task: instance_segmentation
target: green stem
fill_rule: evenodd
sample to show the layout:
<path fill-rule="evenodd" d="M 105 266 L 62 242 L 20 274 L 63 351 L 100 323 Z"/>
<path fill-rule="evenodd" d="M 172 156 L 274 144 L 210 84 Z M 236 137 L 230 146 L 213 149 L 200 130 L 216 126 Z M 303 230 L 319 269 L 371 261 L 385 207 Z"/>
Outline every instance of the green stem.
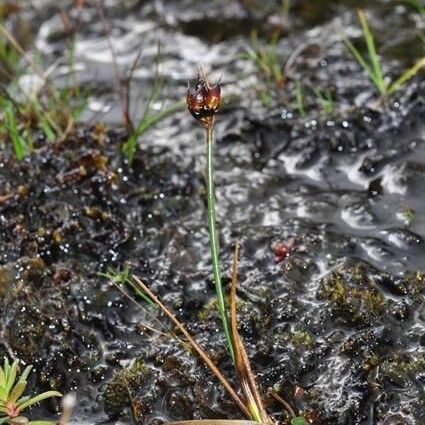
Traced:
<path fill-rule="evenodd" d="M 218 254 L 218 241 L 216 227 L 215 200 L 214 178 L 213 161 L 213 131 L 212 127 L 206 129 L 207 155 L 206 175 L 207 177 L 207 192 L 208 214 L 208 220 L 210 239 L 210 245 L 213 269 L 214 280 L 218 303 L 218 307 L 222 322 L 225 335 L 227 341 L 228 349 L 234 363 L 235 359 L 232 339 L 230 329 L 228 316 L 227 316 L 222 284 L 221 279 L 220 264 Z"/>

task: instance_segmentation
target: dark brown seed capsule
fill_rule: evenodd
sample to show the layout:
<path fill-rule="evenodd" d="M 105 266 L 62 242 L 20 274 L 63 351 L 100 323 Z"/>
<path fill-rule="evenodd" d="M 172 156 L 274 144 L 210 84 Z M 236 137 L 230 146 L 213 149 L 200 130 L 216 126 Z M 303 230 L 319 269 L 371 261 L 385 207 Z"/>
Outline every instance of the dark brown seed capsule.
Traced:
<path fill-rule="evenodd" d="M 218 83 L 212 87 L 209 82 L 207 76 L 201 68 L 198 73 L 197 81 L 194 86 L 189 86 L 186 100 L 187 106 L 193 117 L 206 128 L 212 128 L 214 121 L 214 117 L 219 107 L 221 95 L 220 83 Z"/>
<path fill-rule="evenodd" d="M 221 93 L 221 89 L 220 84 L 216 84 L 216 85 L 210 88 L 207 92 L 205 98 L 205 107 L 210 110 L 217 111 L 219 107 L 220 103 Z"/>

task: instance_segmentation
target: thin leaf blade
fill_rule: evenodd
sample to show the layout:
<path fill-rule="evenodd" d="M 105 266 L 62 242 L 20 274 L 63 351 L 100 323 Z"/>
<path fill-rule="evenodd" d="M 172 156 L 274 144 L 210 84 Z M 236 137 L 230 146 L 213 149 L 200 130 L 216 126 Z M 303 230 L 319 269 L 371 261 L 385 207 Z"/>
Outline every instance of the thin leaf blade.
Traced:
<path fill-rule="evenodd" d="M 372 32 L 369 27 L 365 12 L 362 10 L 358 10 L 358 14 L 361 25 L 369 56 L 372 65 L 373 73 L 381 91 L 385 89 L 385 82 L 383 77 L 382 72 L 381 66 L 378 54 L 376 49 L 375 40 Z"/>
<path fill-rule="evenodd" d="M 409 80 L 415 76 L 424 66 L 425 68 L 425 56 L 418 61 L 411 67 L 404 72 L 396 81 L 392 83 L 388 89 L 388 94 L 392 94 L 393 93 Z"/>
<path fill-rule="evenodd" d="M 62 397 L 61 393 L 57 391 L 47 391 L 32 398 L 26 401 L 19 405 L 18 404 L 17 411 L 18 413 L 23 411 L 23 410 L 48 398 L 57 397 Z"/>

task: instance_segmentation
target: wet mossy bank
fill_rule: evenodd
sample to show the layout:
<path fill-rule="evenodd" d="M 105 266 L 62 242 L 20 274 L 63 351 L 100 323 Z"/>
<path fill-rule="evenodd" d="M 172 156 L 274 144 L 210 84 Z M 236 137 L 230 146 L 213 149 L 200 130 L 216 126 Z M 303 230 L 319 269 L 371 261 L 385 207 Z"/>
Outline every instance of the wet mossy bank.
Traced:
<path fill-rule="evenodd" d="M 18 164 L 10 153 L 2 155 L 1 182 L 5 197 L 1 205 L 1 274 L 2 354 L 12 353 L 28 362 L 35 363 L 39 371 L 38 387 L 77 391 L 81 402 L 78 412 L 81 418 L 129 416 L 130 409 L 140 423 L 206 417 L 236 417 L 239 413 L 216 382 L 187 349 L 180 347 L 173 339 L 150 332 L 142 323 L 158 326 L 97 273 L 113 268 L 120 269 L 126 264 L 154 288 L 226 371 L 231 371 L 219 325 L 210 277 L 201 158 L 186 148 L 146 146 L 138 153 L 131 170 L 118 155 L 123 138 L 118 132 L 81 128 L 67 141 L 38 149 L 29 159 Z M 398 132 L 414 134 L 388 155 L 387 146 L 393 130 L 381 130 L 379 140 L 371 146 L 345 153 L 332 145 L 358 129 L 355 124 L 341 126 L 333 143 L 325 144 L 320 127 L 304 138 L 313 141 L 330 167 L 322 167 L 319 172 L 334 173 L 352 162 L 360 174 L 365 163 L 384 164 L 381 176 L 376 165 L 370 181 L 381 180 L 379 193 L 372 193 L 368 183 L 354 189 L 352 180 L 312 180 L 311 167 L 295 167 L 295 174 L 284 171 L 287 158 L 298 158 L 309 149 L 300 147 L 296 122 L 291 127 L 273 117 L 259 125 L 251 117 L 244 120 L 240 135 L 223 132 L 217 146 L 219 217 L 223 262 L 230 267 L 232 242 L 240 240 L 242 248 L 240 275 L 239 327 L 263 389 L 272 387 L 316 423 L 421 423 L 424 413 L 423 386 L 424 340 L 424 278 L 420 268 L 423 245 L 420 204 L 409 227 L 401 214 L 409 196 L 414 200 L 420 183 L 423 142 L 418 136 L 421 101 L 417 101 Z M 403 203 L 394 194 L 385 167 L 399 169 L 398 183 L 407 190 Z M 269 155 L 273 137 L 286 131 L 288 141 L 279 153 Z M 278 420 L 288 420 L 279 405 L 270 399 L 267 404 Z M 345 210 L 366 227 L 342 219 Z M 391 200 L 392 215 L 381 214 Z M 278 256 L 281 244 L 288 246 L 285 255 Z M 225 283 L 229 281 L 229 271 L 225 271 Z"/>
<path fill-rule="evenodd" d="M 315 425 L 424 425 L 425 335 L 424 282 L 425 260 L 425 132 L 425 84 L 421 73 L 391 96 L 383 99 L 344 45 L 344 36 L 360 46 L 363 42 L 355 9 L 364 6 L 376 39 L 386 78 L 393 81 L 423 53 L 421 16 L 413 7 L 383 0 L 364 2 L 293 2 L 287 16 L 272 2 L 205 2 L 136 2 L 111 2 L 107 10 L 119 64 L 130 66 L 141 45 L 145 50 L 131 86 L 134 120 L 138 119 L 153 82 L 159 42 L 163 44 L 160 67 L 166 84 L 166 102 L 181 101 L 186 94 L 187 80 L 200 63 L 222 80 L 223 102 L 217 121 L 216 167 L 218 222 L 225 285 L 228 293 L 233 244 L 241 242 L 238 312 L 240 332 L 265 395 L 271 387 Z M 229 377 L 234 369 L 227 355 L 215 303 L 206 222 L 203 136 L 186 111 L 177 112 L 142 136 L 132 167 L 123 159 L 122 144 L 128 139 L 118 124 L 120 116 L 112 64 L 96 7 L 86 1 L 81 18 L 69 5 L 69 24 L 84 23 L 75 37 L 75 63 L 82 88 L 92 88 L 81 123 L 62 141 L 50 144 L 38 129 L 34 131 L 34 152 L 21 162 L 14 157 L 8 137 L 0 143 L 0 356 L 9 355 L 37 365 L 36 387 L 78 393 L 75 421 L 79 424 L 159 423 L 192 418 L 235 418 L 241 415 L 222 388 L 185 346 L 149 328 L 160 329 L 166 334 L 176 330 L 153 309 L 140 300 L 148 312 L 140 310 L 100 273 L 128 270 L 140 276 L 179 317 Z M 21 17 L 39 25 L 34 42 L 46 52 L 46 62 L 68 64 L 63 56 L 67 35 L 63 30 L 63 11 L 52 1 L 46 9 L 25 10 Z M 257 28 L 261 44 L 274 49 L 282 66 L 298 50 L 284 84 L 277 84 L 243 56 L 252 44 L 251 30 Z M 267 408 L 278 422 L 290 424 L 286 412 L 271 396 L 266 397 Z M 314 89 L 332 95 L 332 108 L 322 106 Z M 66 84 L 62 65 L 51 79 Z M 43 414 L 48 418 L 59 408 L 52 403 Z M 89 123 L 104 119 L 109 127 Z M 270 34 L 279 31 L 273 47 Z"/>

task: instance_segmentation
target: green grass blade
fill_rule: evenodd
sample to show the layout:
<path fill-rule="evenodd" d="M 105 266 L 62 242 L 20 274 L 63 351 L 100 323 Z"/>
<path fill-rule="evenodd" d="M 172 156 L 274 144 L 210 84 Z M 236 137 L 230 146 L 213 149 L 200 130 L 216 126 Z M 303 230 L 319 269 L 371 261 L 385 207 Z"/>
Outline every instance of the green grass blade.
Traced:
<path fill-rule="evenodd" d="M 327 108 L 325 108 L 327 113 L 330 114 L 333 112 L 334 106 L 334 99 L 333 101 L 332 93 L 330 89 L 328 89 L 326 93 L 327 98 L 326 96 L 327 104 L 326 102 Z"/>
<path fill-rule="evenodd" d="M 378 83 L 378 87 L 381 92 L 385 92 L 385 81 L 382 74 L 382 70 L 378 54 L 377 54 L 375 42 L 373 34 L 370 29 L 364 11 L 358 9 L 358 14 L 367 48 L 370 61 L 372 66 L 372 70 L 375 77 L 376 82 Z"/>
<path fill-rule="evenodd" d="M 137 142 L 139 137 L 140 137 L 147 131 L 152 127 L 161 121 L 184 107 L 184 103 L 179 101 L 174 103 L 168 107 L 163 109 L 155 115 L 151 116 L 147 116 L 141 120 L 137 128 L 134 132 L 129 138 L 122 146 L 122 151 L 127 159 L 130 166 L 132 164 L 137 147 Z"/>
<path fill-rule="evenodd" d="M 320 90 L 318 88 L 312 87 L 314 94 L 315 92 L 316 97 L 321 104 L 323 107 L 323 105 L 326 101 L 325 97 L 324 96 Z"/>
<path fill-rule="evenodd" d="M 365 60 L 359 51 L 348 39 L 344 39 L 344 42 L 347 47 L 350 51 L 355 59 L 368 75 L 370 79 L 374 84 L 379 91 L 381 91 L 379 82 L 376 78 L 372 69 L 369 65 Z"/>
<path fill-rule="evenodd" d="M 41 119 L 39 125 L 41 129 L 44 133 L 47 138 L 50 142 L 55 142 L 56 138 L 56 135 L 49 123 L 44 119 Z"/>
<path fill-rule="evenodd" d="M 387 91 L 388 95 L 393 93 L 409 80 L 415 76 L 424 66 L 425 68 L 425 56 L 418 61 L 411 67 L 404 72 L 397 80 L 390 85 Z"/>
<path fill-rule="evenodd" d="M 424 16 L 425 16 L 425 6 L 423 6 L 419 0 L 404 0 L 405 3 L 409 4 L 409 5 L 417 10 L 417 12 Z"/>
<path fill-rule="evenodd" d="M 332 94 L 330 90 L 329 89 L 324 92 L 323 93 L 320 89 L 313 87 L 312 88 L 313 92 L 315 93 L 316 97 L 322 108 L 326 114 L 331 114 L 333 110 L 333 103 Z"/>
<path fill-rule="evenodd" d="M 98 275 L 105 278 L 109 280 L 113 283 L 118 286 L 122 284 L 130 286 L 136 293 L 139 296 L 144 300 L 150 305 L 155 308 L 157 308 L 156 304 L 142 291 L 140 289 L 137 285 L 136 286 L 130 277 L 130 268 L 126 264 L 121 272 L 112 269 L 108 269 L 108 273 L 99 272 Z"/>
<path fill-rule="evenodd" d="M 246 46 L 245 48 L 245 52 L 243 53 L 241 53 L 240 57 L 243 59 L 247 59 L 251 61 L 256 64 L 257 62 L 258 64 L 258 59 L 257 54 L 250 46 Z"/>
<path fill-rule="evenodd" d="M 6 123 L 6 127 L 14 149 L 15 154 L 18 160 L 22 160 L 27 154 L 28 149 L 26 144 L 24 140 L 20 134 L 19 135 L 18 126 L 14 114 L 13 106 L 9 103 L 4 110 L 5 117 Z M 7 374 L 8 369 L 5 363 L 5 370 Z"/>
<path fill-rule="evenodd" d="M 129 138 L 123 145 L 122 147 L 122 151 L 124 155 L 128 162 L 129 166 L 131 166 L 133 162 L 137 147 L 137 140 L 138 138 L 134 132 Z"/>
<path fill-rule="evenodd" d="M 135 292 L 138 296 L 139 296 L 150 305 L 155 308 L 157 308 L 156 304 L 142 291 L 141 291 L 139 287 L 132 282 L 131 279 L 126 279 L 125 283 L 129 285 Z"/>
<path fill-rule="evenodd" d="M 304 118 L 308 117 L 304 108 L 303 95 L 301 85 L 299 81 L 300 80 L 296 80 L 296 98 L 297 108 L 301 117 Z"/>

